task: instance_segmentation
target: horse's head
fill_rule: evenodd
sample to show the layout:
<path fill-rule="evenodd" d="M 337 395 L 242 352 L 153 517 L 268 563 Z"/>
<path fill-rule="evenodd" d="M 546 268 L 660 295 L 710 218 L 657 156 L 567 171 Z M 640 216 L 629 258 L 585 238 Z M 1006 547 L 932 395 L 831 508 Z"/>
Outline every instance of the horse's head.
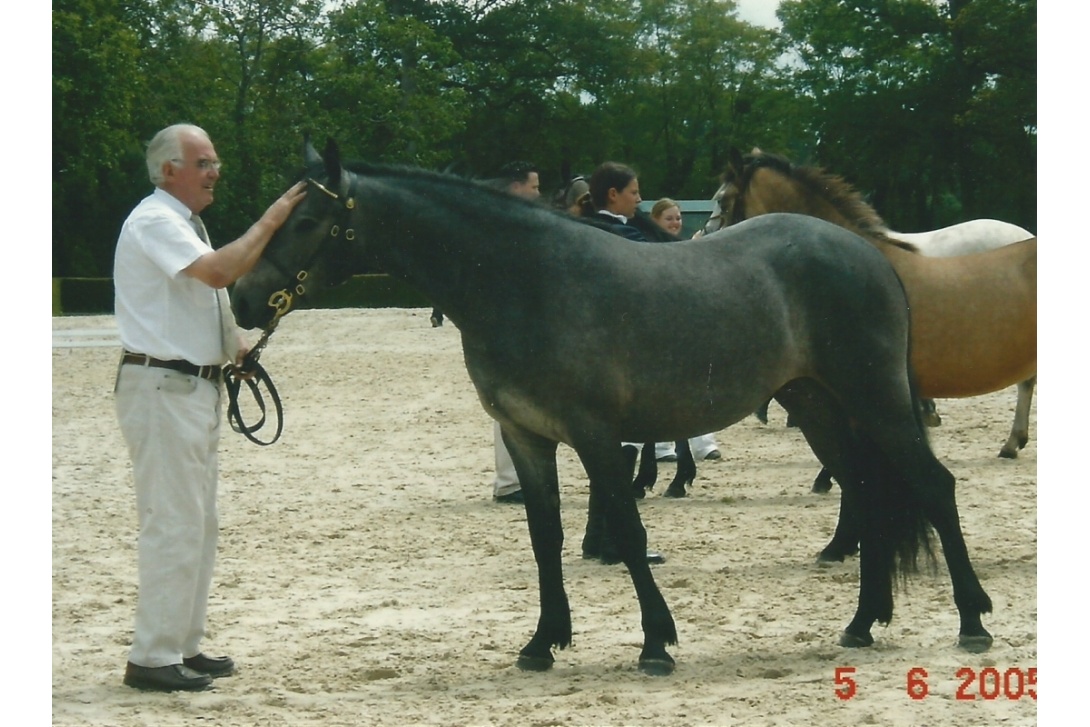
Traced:
<path fill-rule="evenodd" d="M 239 324 L 245 328 L 261 327 L 285 314 L 310 298 L 316 289 L 336 285 L 348 279 L 359 268 L 354 219 L 358 205 L 355 175 L 343 169 L 337 144 L 330 138 L 322 156 L 306 141 L 304 155 L 308 193 L 272 238 L 256 266 L 236 283 L 232 297 L 233 308 Z"/>
<path fill-rule="evenodd" d="M 721 185 L 713 197 L 713 211 L 702 229 L 702 234 L 710 234 L 746 219 L 744 208 L 744 196 L 745 186 L 748 175 L 747 159 L 751 160 L 762 152 L 756 147 L 748 157 L 743 157 L 737 149 L 731 148 L 729 164 L 721 177 Z"/>

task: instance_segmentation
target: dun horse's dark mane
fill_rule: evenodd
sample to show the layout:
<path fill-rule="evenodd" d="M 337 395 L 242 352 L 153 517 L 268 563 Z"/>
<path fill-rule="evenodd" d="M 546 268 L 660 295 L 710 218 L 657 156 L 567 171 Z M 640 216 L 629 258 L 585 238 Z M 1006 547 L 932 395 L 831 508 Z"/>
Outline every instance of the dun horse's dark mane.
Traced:
<path fill-rule="evenodd" d="M 787 176 L 802 185 L 813 195 L 825 199 L 864 234 L 908 250 L 916 251 L 916 247 L 888 236 L 889 228 L 884 221 L 855 188 L 838 175 L 829 173 L 818 167 L 793 165 L 788 159 L 779 155 L 762 152 L 757 155 L 748 155 L 746 159 L 743 187 L 748 184 L 755 169 L 768 168 Z"/>

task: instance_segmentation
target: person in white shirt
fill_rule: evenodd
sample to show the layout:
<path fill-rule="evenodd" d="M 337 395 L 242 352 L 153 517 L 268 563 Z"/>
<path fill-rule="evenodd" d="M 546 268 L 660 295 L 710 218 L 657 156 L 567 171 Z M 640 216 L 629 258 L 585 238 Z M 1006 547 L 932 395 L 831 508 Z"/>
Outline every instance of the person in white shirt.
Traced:
<path fill-rule="evenodd" d="M 115 314 L 123 350 L 114 388 L 117 417 L 132 460 L 139 529 L 138 546 L 139 585 L 133 639 L 123 683 L 136 688 L 160 691 L 199 690 L 211 687 L 213 678 L 230 675 L 235 667 L 230 657 L 208 657 L 201 650 L 218 533 L 216 498 L 218 474 L 217 453 L 223 404 L 222 367 L 227 362 L 240 363 L 247 350 L 236 328 L 225 288 L 253 267 L 274 234 L 305 194 L 303 182 L 290 187 L 239 239 L 213 250 L 198 214 L 212 202 L 222 166 L 207 133 L 195 125 L 177 124 L 159 131 L 149 143 L 146 158 L 149 176 L 156 189 L 135 207 L 121 228 L 114 260 Z"/>

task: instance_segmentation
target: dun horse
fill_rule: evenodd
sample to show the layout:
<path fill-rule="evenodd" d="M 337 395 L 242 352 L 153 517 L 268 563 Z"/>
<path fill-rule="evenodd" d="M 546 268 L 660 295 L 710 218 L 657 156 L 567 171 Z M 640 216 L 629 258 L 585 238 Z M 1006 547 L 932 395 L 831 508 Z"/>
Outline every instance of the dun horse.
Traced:
<path fill-rule="evenodd" d="M 757 151 L 744 158 L 734 149 L 731 162 L 715 199 L 718 207 L 705 226 L 705 233 L 768 212 L 792 212 L 820 217 L 858 233 L 878 247 L 889 259 L 904 282 L 913 312 L 913 360 L 922 396 L 930 398 L 955 398 L 981 395 L 1018 384 L 1018 400 L 1011 433 L 998 455 L 1013 459 L 1029 440 L 1029 412 L 1036 380 L 1036 239 L 1020 227 L 992 220 L 977 220 L 927 233 L 902 233 L 890 231 L 873 209 L 844 180 L 815 168 L 795 166 L 782 157 Z M 908 243 L 923 256 L 907 253 L 903 243 Z"/>
<path fill-rule="evenodd" d="M 677 642 L 676 625 L 646 561 L 646 539 L 620 443 L 676 440 L 725 427 L 743 418 L 772 393 L 795 416 L 812 447 L 859 509 L 860 581 L 857 611 L 840 639 L 845 646 L 870 646 L 872 625 L 893 618 L 893 577 L 913 569 L 921 552 L 931 555 L 929 528 L 937 530 L 950 571 L 964 649 L 985 650 L 992 642 L 980 619 L 992 606 L 971 565 L 956 507 L 953 476 L 933 455 L 916 411 L 908 358 L 909 317 L 903 288 L 887 261 L 859 237 L 821 220 L 795 215 L 771 215 L 701 239 L 660 246 L 632 242 L 467 180 L 410 169 L 341 164 L 337 145 L 330 140 L 322 158 L 307 144 L 308 193 L 234 292 L 235 314 L 245 328 L 272 325 L 315 288 L 342 282 L 364 263 L 375 264 L 418 288 L 447 313 L 460 331 L 467 369 L 484 409 L 499 421 L 523 488 L 529 532 L 539 576 L 540 610 L 536 631 L 517 657 L 521 669 L 547 670 L 572 639 L 571 615 L 562 573 L 562 532 L 556 454 L 560 441 L 573 447 L 590 478 L 589 524 L 599 512 L 615 534 L 640 604 L 644 640 L 638 666 L 648 674 L 670 674 L 675 664 L 666 647 Z M 593 554 L 599 535 L 588 528 L 583 548 Z M 659 345 L 672 337 L 677 347 Z"/>

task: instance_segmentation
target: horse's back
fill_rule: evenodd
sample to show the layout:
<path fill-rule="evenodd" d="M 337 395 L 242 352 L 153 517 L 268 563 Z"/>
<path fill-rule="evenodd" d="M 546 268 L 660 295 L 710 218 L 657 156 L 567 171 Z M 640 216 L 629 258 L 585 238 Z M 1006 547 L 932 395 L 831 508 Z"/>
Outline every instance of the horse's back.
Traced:
<path fill-rule="evenodd" d="M 976 219 L 928 232 L 914 233 L 890 232 L 889 237 L 913 244 L 921 254 L 931 257 L 950 257 L 984 252 L 1029 239 L 1034 234 L 1016 225 L 993 219 Z"/>

